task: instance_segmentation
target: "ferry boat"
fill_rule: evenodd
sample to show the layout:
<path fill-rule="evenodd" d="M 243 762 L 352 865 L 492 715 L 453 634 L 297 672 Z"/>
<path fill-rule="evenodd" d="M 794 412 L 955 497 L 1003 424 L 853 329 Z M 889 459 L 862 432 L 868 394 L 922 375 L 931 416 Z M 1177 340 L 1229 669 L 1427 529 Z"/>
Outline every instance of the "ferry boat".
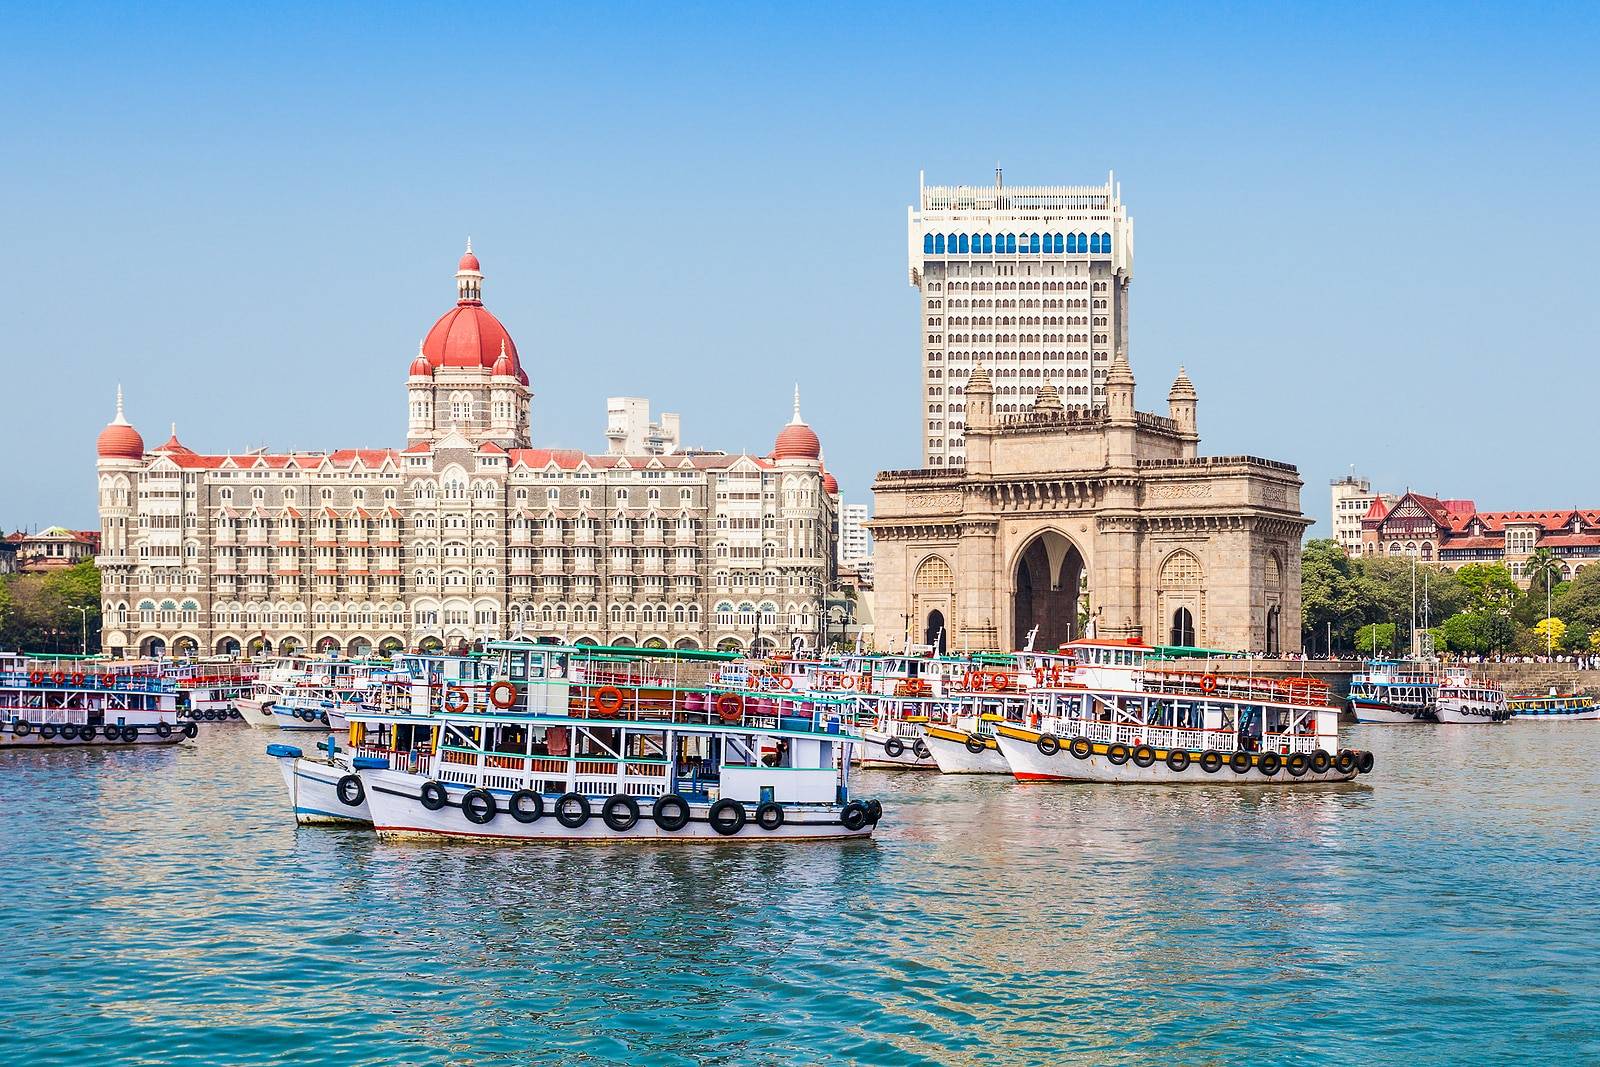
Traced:
<path fill-rule="evenodd" d="M 1387 661 L 1374 660 L 1367 662 L 1365 670 L 1352 676 L 1349 687 L 1349 708 L 1358 722 L 1366 724 L 1399 724 L 1426 721 L 1435 715 L 1440 679 L 1436 673 L 1420 665 Z"/>
<path fill-rule="evenodd" d="M 13 654 L 0 656 L 0 747 L 36 747 L 176 744 L 197 735 L 197 725 L 178 719 L 176 692 L 169 683 L 159 678 L 129 673 L 100 672 L 80 661 L 62 665 L 32 660 Z"/>
<path fill-rule="evenodd" d="M 349 748 L 340 749 L 332 733 L 321 746 L 322 755 L 304 753 L 299 747 L 284 743 L 269 743 L 266 753 L 278 760 L 296 822 L 302 825 L 339 824 L 373 824 L 364 785 L 356 771 L 392 768 L 423 774 L 432 758 L 437 731 L 436 712 L 443 711 L 446 701 L 461 711 L 469 707 L 472 692 L 484 696 L 492 676 L 492 664 L 477 657 L 403 654 L 395 656 L 394 668 L 383 675 L 384 684 L 376 698 L 362 702 L 358 721 L 348 723 L 337 711 L 330 716 L 330 727 L 337 732 L 348 729 Z"/>
<path fill-rule="evenodd" d="M 1507 721 L 1511 715 L 1503 688 L 1489 682 L 1473 678 L 1468 671 L 1457 668 L 1449 668 L 1439 685 L 1434 713 L 1436 720 L 1442 724 L 1489 724 Z"/>
<path fill-rule="evenodd" d="M 737 658 L 733 653 L 496 642 L 488 647 L 495 660 L 487 687 L 447 686 L 437 713 L 421 717 L 351 712 L 352 727 L 424 728 L 435 730 L 426 753 L 415 768 L 354 766 L 377 833 L 384 837 L 464 838 L 511 841 L 574 841 L 599 842 L 827 839 L 869 837 L 882 815 L 882 803 L 851 797 L 851 750 L 861 739 L 847 730 L 848 703 L 792 693 L 712 688 L 706 668 Z M 354 754 L 389 761 L 390 752 L 365 750 L 365 739 Z"/>
<path fill-rule="evenodd" d="M 1518 695 L 1507 698 L 1507 706 L 1510 718 L 1519 721 L 1555 722 L 1590 721 L 1600 720 L 1600 705 L 1594 697 L 1576 694 L 1558 694 L 1553 691 L 1545 695 Z"/>
<path fill-rule="evenodd" d="M 253 667 L 231 661 L 207 660 L 181 666 L 172 673 L 180 696 L 179 717 L 205 722 L 222 721 L 240 721 L 242 717 L 235 703 L 253 693 L 256 673 Z"/>
<path fill-rule="evenodd" d="M 1338 709 L 1329 704 L 1326 684 L 1306 678 L 1280 680 L 1194 671 L 1146 671 L 1138 691 L 1101 689 L 1044 689 L 1030 693 L 1025 722 L 995 722 L 994 731 L 999 748 L 1019 781 L 1076 781 L 1120 783 L 1301 784 L 1349 781 L 1374 769 L 1372 753 L 1338 748 Z"/>

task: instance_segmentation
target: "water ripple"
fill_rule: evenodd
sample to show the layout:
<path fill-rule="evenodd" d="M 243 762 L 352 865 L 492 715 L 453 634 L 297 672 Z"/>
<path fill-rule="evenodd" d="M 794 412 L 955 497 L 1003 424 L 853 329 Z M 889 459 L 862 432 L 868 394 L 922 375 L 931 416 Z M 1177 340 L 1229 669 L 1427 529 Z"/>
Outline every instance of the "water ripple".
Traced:
<path fill-rule="evenodd" d="M 1512 726 L 1487 730 L 1363 729 L 1353 742 L 1376 750 L 1380 771 L 1371 784 L 1310 790 L 1040 786 L 912 773 L 864 775 L 863 787 L 890 798 L 877 841 L 736 847 L 611 849 L 379 843 L 365 832 L 293 828 L 262 734 L 237 727 L 208 730 L 199 749 L 0 754 L 13 808 L 0 828 L 0 976 L 10 994 L 0 1052 L 5 1064 L 724 1064 L 1321 1063 L 1326 1061 L 1464 1063 L 1543 1057 L 1578 1062 L 1600 1059 L 1600 910 L 1594 902 L 1600 772 L 1582 754 L 1591 727 Z"/>

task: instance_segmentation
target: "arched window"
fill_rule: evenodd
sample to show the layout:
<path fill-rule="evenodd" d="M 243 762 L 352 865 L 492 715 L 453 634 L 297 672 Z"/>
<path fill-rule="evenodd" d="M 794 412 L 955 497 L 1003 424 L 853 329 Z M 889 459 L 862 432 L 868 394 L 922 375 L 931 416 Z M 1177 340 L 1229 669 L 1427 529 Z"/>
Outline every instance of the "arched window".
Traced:
<path fill-rule="evenodd" d="M 959 253 L 967 253 L 969 250 L 969 240 L 968 235 L 962 233 L 959 237 Z"/>
<path fill-rule="evenodd" d="M 935 236 L 934 245 L 934 250 L 935 254 L 943 254 L 945 250 L 945 237 L 942 233 Z"/>
<path fill-rule="evenodd" d="M 1016 239 L 1014 234 L 1007 234 L 1005 251 L 1008 253 L 1016 253 Z"/>
<path fill-rule="evenodd" d="M 1098 253 L 1101 251 L 1100 242 L 1100 235 L 1098 233 L 1089 235 L 1089 251 L 1092 253 Z"/>
<path fill-rule="evenodd" d="M 977 253 L 981 251 L 982 243 L 982 235 L 975 233 L 970 237 L 970 248 L 973 253 Z"/>
<path fill-rule="evenodd" d="M 1057 254 L 1063 253 L 1064 249 L 1064 239 L 1062 234 L 1055 233 L 1053 243 L 1053 252 Z"/>
<path fill-rule="evenodd" d="M 925 234 L 924 243 L 924 254 L 933 254 L 934 250 L 934 236 L 931 234 Z"/>
<path fill-rule="evenodd" d="M 993 235 L 989 234 L 983 234 L 983 245 L 982 252 L 988 254 L 993 252 Z"/>
<path fill-rule="evenodd" d="M 1187 607 L 1180 607 L 1173 614 L 1169 643 L 1174 646 L 1193 647 L 1196 642 L 1196 638 L 1192 614 Z"/>
<path fill-rule="evenodd" d="M 946 593 L 954 590 L 954 574 L 947 561 L 938 556 L 930 556 L 918 567 L 915 578 L 915 585 L 918 591 L 933 593 Z"/>
<path fill-rule="evenodd" d="M 1111 235 L 1108 233 L 1101 233 L 1101 249 L 1103 253 L 1107 254 L 1111 253 L 1112 249 Z"/>
<path fill-rule="evenodd" d="M 1037 233 L 1029 235 L 1029 253 L 1040 253 L 1040 237 Z"/>

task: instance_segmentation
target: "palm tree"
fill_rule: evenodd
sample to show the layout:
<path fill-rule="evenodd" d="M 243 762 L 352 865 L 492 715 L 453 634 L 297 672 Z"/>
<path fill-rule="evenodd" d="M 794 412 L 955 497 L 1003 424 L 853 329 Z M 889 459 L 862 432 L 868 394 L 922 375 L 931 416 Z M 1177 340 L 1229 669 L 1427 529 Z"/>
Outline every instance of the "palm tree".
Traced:
<path fill-rule="evenodd" d="M 1541 547 L 1535 549 L 1524 563 L 1522 569 L 1523 576 L 1529 580 L 1529 588 L 1542 586 L 1548 589 L 1562 580 L 1561 563 L 1549 548 Z"/>

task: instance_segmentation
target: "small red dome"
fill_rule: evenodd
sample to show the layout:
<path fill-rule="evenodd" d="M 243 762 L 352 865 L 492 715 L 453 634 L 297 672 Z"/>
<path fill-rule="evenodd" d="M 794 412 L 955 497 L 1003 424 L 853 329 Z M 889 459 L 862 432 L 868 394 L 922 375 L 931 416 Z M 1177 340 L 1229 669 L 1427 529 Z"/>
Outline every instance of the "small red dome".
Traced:
<path fill-rule="evenodd" d="M 458 264 L 458 271 L 480 271 L 479 259 L 469 249 L 461 258 Z"/>
<path fill-rule="evenodd" d="M 837 480 L 831 472 L 824 472 L 823 477 L 823 486 L 825 490 L 830 496 L 837 496 L 839 493 L 839 485 Z"/>
<path fill-rule="evenodd" d="M 408 372 L 410 377 L 431 377 L 433 368 L 427 357 L 420 352 L 413 361 Z"/>
<path fill-rule="evenodd" d="M 778 435 L 771 455 L 772 459 L 819 459 L 821 452 L 820 442 L 815 432 L 803 422 L 790 422 Z"/>
<path fill-rule="evenodd" d="M 141 436 L 127 421 L 124 414 L 122 390 L 119 384 L 116 394 L 115 418 L 98 434 L 96 445 L 98 455 L 103 458 L 142 459 L 144 454 L 144 444 Z"/>
<path fill-rule="evenodd" d="M 515 368 L 520 367 L 516 346 L 499 320 L 478 303 L 460 303 L 443 315 L 430 330 L 423 343 L 422 353 L 431 367 L 479 367 L 491 370 L 501 353 L 502 343 Z"/>
<path fill-rule="evenodd" d="M 517 377 L 518 371 L 507 352 L 503 350 L 497 358 L 492 369 L 492 375 L 496 377 Z"/>

